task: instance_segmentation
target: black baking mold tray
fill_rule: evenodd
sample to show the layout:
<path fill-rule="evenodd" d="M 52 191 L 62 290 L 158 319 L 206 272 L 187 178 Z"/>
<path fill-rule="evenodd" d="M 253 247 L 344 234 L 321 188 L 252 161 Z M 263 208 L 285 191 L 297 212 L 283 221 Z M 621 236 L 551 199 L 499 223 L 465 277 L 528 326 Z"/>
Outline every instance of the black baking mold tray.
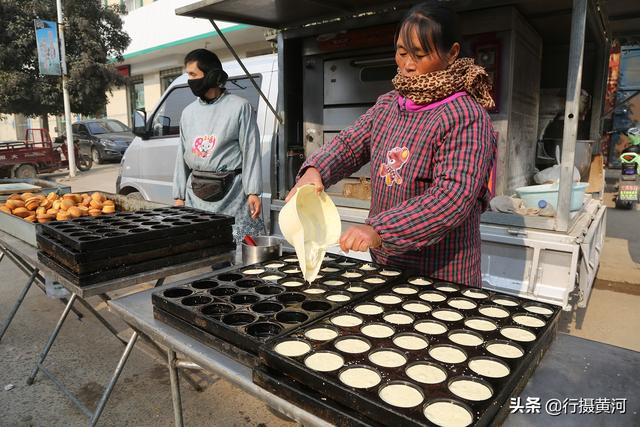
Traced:
<path fill-rule="evenodd" d="M 329 272 L 322 272 L 323 276 L 310 284 L 303 280 L 295 256 L 285 255 L 278 260 L 242 267 L 220 274 L 213 274 L 208 278 L 156 291 L 152 296 L 154 310 L 161 310 L 234 345 L 243 350 L 256 354 L 264 342 L 343 306 L 352 300 L 357 300 L 380 288 L 391 286 L 397 278 L 380 276 L 371 272 L 362 272 L 363 276 L 355 280 L 342 277 L 347 272 L 354 273 L 363 262 L 343 257 L 331 259 L 321 267 Z M 367 279 L 366 274 L 385 280 L 380 284 L 369 284 L 362 281 Z M 350 299 L 347 301 L 332 301 L 327 298 Z M 324 292 L 320 294 L 308 293 L 314 291 Z M 348 290 L 356 287 L 358 292 Z"/>
<path fill-rule="evenodd" d="M 65 221 L 54 221 L 42 224 L 37 224 L 37 233 L 55 238 L 74 250 L 79 251 L 112 248 L 148 241 L 162 239 L 168 239 L 190 233 L 199 232 L 203 238 L 215 236 L 221 229 L 230 228 L 234 222 L 234 218 L 224 215 L 211 213 L 187 207 L 166 207 L 132 212 L 122 212 L 94 217 L 83 217 Z"/>
<path fill-rule="evenodd" d="M 41 251 L 38 251 L 38 258 L 40 262 L 72 283 L 80 287 L 88 286 L 159 269 L 170 266 L 207 258 L 231 252 L 236 248 L 235 244 L 219 244 L 214 246 L 202 248 L 194 251 L 186 252 L 165 257 L 152 259 L 135 264 L 129 263 L 123 266 L 95 272 L 83 274 L 77 274 L 62 265 Z"/>
<path fill-rule="evenodd" d="M 161 239 L 136 243 L 119 247 L 115 252 L 113 248 L 99 249 L 89 251 L 79 252 L 69 247 L 62 242 L 45 235 L 37 235 L 37 241 L 39 250 L 68 270 L 77 274 L 91 273 L 125 266 L 164 257 L 172 256 L 205 248 L 222 245 L 230 245 L 233 241 L 231 228 L 211 237 L 203 237 L 199 232 L 173 237 L 169 243 L 166 239 Z"/>
<path fill-rule="evenodd" d="M 266 390 L 283 398 L 288 401 L 293 403 L 298 407 L 327 421 L 336 426 L 345 427 L 380 427 L 384 425 L 366 417 L 362 414 L 354 412 L 352 408 L 342 405 L 314 390 L 310 389 L 286 376 L 272 370 L 264 366 L 260 366 L 253 369 L 253 382 Z"/>
<path fill-rule="evenodd" d="M 355 301 L 311 323 L 292 330 L 263 346 L 260 354 L 264 364 L 275 371 L 281 373 L 339 403 L 376 420 L 384 420 L 387 425 L 419 426 L 432 425 L 427 419 L 423 412 L 426 405 L 439 399 L 454 401 L 469 411 L 473 419 L 472 424 L 482 426 L 490 424 L 498 412 L 518 388 L 523 386 L 533 372 L 531 364 L 537 364 L 555 336 L 560 308 L 494 292 L 477 290 L 443 282 L 419 286 L 404 284 L 395 285 L 392 290 L 369 295 L 363 300 Z M 379 397 L 378 392 L 383 387 L 395 381 L 399 384 L 411 384 L 424 396 L 422 403 L 411 408 L 403 408 L 389 405 Z M 498 330 L 506 326 L 522 327 L 511 319 L 513 314 L 524 314 L 544 320 L 545 326 L 539 328 L 523 327 L 537 336 L 533 342 L 512 341 L 501 335 Z M 359 389 L 343 384 L 338 377 L 342 370 L 356 365 L 374 368 L 379 373 L 380 382 L 368 389 Z M 453 394 L 448 388 L 449 381 L 459 377 L 488 385 L 493 392 L 492 397 L 482 401 L 466 400 Z M 405 368 L 420 362 L 427 362 L 446 371 L 446 379 L 438 384 L 424 384 L 411 379 L 405 372 Z M 324 350 L 336 353 L 343 358 L 344 365 L 335 371 L 325 373 L 313 370 L 305 365 L 304 359 L 315 352 Z M 480 357 L 501 361 L 509 368 L 510 374 L 502 378 L 490 378 L 477 374 L 468 367 L 468 361 Z M 448 301 L 455 298 L 464 298 L 477 304 L 476 309 L 456 311 L 464 312 L 462 321 L 442 321 L 433 316 L 434 311 L 441 309 L 451 310 Z M 390 349 L 404 356 L 406 363 L 399 367 L 389 368 L 375 365 L 368 358 L 368 354 L 383 349 Z M 467 357 L 463 363 L 443 363 L 430 356 L 429 350 L 439 345 L 453 346 L 463 350 Z M 274 350 L 278 343 L 292 339 L 305 341 L 310 345 L 311 351 L 299 357 L 285 357 Z M 343 353 L 334 347 L 334 343 L 347 336 L 362 338 L 371 344 L 371 349 L 360 354 Z M 359 314 L 354 310 L 357 306 L 368 303 L 384 306 L 375 301 L 382 293 L 399 297 L 400 303 L 387 305 L 382 314 L 372 315 Z M 493 341 L 500 343 L 512 343 L 524 350 L 521 358 L 498 357 L 488 352 L 485 345 Z M 509 312 L 509 316 L 501 319 L 489 318 L 478 311 L 481 306 L 490 305 L 496 297 L 516 302 L 517 306 L 511 307 L 495 305 Z M 393 339 L 401 334 L 414 334 L 428 341 L 428 348 L 420 350 L 406 350 L 394 344 Z M 476 346 L 462 346 L 448 339 L 450 332 L 462 329 L 481 336 L 483 343 Z M 394 328 L 394 334 L 387 338 L 373 338 L 364 335 L 359 328 L 372 323 L 385 324 Z M 305 331 L 324 326 L 339 332 L 336 338 L 323 342 L 310 340 L 304 335 Z M 417 331 L 414 326 L 425 320 L 436 321 L 445 326 L 447 331 L 439 335 L 430 335 Z M 331 318 L 342 314 L 354 314 L 362 319 L 363 324 L 352 327 L 340 327 L 331 323 Z M 465 326 L 464 321 L 474 317 L 490 320 L 497 328 L 492 331 L 479 331 Z M 457 289 L 453 292 L 441 292 L 448 300 L 440 302 L 429 302 L 420 298 L 426 292 L 438 291 L 444 286 Z M 399 325 L 386 322 L 384 318 L 393 312 L 404 312 L 414 318 L 410 324 Z M 432 309 L 425 313 L 407 312 L 403 309 L 409 302 L 426 304 Z M 523 307 L 531 305 L 552 309 L 552 314 L 547 316 L 527 312 Z M 470 298 L 461 293 L 469 290 L 484 293 L 487 298 L 481 299 Z M 416 290 L 412 295 L 396 293 L 400 288 Z"/>

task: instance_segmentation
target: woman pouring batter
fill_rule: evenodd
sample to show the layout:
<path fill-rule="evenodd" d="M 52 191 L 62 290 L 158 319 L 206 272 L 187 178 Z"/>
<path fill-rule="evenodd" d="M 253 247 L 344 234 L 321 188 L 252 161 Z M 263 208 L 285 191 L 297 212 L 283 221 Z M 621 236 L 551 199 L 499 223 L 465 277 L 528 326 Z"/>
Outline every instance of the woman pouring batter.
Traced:
<path fill-rule="evenodd" d="M 372 194 L 369 216 L 365 224 L 351 227 L 340 237 L 341 250 L 370 251 L 374 261 L 383 265 L 413 270 L 429 276 L 477 287 L 481 286 L 480 257 L 480 216 L 488 203 L 487 184 L 496 146 L 495 136 L 486 109 L 494 105 L 489 93 L 490 86 L 486 72 L 469 58 L 460 58 L 461 39 L 454 11 L 433 2 L 420 4 L 411 9 L 401 23 L 395 42 L 398 72 L 393 80 L 394 90 L 379 97 L 375 105 L 353 124 L 308 158 L 301 169 L 296 185 L 287 196 L 287 201 L 299 186 L 312 183 L 320 191 L 349 176 L 370 161 Z"/>

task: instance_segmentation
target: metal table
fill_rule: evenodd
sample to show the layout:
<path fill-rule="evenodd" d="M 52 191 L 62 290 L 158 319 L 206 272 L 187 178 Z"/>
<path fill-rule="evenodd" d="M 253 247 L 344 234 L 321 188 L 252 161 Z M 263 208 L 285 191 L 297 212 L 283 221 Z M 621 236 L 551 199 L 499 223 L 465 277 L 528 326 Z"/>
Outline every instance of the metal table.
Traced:
<path fill-rule="evenodd" d="M 38 288 L 46 293 L 45 286 L 45 280 L 37 266 L 37 249 L 33 246 L 22 241 L 17 238 L 0 230 L 0 263 L 5 257 L 9 260 L 29 278 L 10 312 L 0 329 L 0 341 L 5 334 L 28 292 L 34 282 Z M 75 309 L 72 309 L 79 319 L 82 319 L 83 315 Z M 66 298 L 60 298 L 61 302 L 66 305 L 68 302 Z M 89 306 L 90 310 L 96 314 L 92 307 Z"/>
<path fill-rule="evenodd" d="M 178 379 L 178 368 L 191 369 L 200 369 L 225 379 L 239 388 L 263 401 L 276 410 L 306 426 L 329 426 L 330 424 L 318 417 L 259 387 L 253 383 L 251 368 L 247 367 L 166 324 L 154 319 L 151 298 L 151 294 L 155 289 L 144 291 L 108 302 L 109 309 L 118 315 L 135 331 L 146 335 L 167 348 L 167 355 L 176 426 L 183 426 L 181 400 Z M 186 360 L 177 360 L 176 353 L 183 354 Z"/>
<path fill-rule="evenodd" d="M 85 298 L 98 295 L 106 302 L 111 301 L 106 293 L 156 280 L 154 288 L 162 285 L 165 278 L 171 276 L 226 262 L 230 263 L 233 259 L 233 251 L 219 255 L 203 259 L 165 267 L 84 287 L 77 286 L 61 275 L 39 262 L 38 267 L 44 274 L 56 280 L 72 293 L 67 304 L 38 359 L 30 376 L 27 380 L 28 386 L 33 383 L 39 371 L 44 373 L 82 412 L 90 418 L 89 426 L 95 426 L 108 400 L 113 389 L 136 342 L 138 337 L 147 338 L 145 334 L 135 330 L 127 342 L 123 341 L 112 326 L 98 314 L 100 320 L 118 339 L 127 344 L 120 358 L 115 370 L 100 399 L 94 411 L 91 411 L 72 393 L 44 366 L 44 362 L 64 322 L 76 299 L 86 303 Z M 156 351 L 164 356 L 163 350 L 151 339 L 146 339 Z M 194 381 L 186 377 L 197 390 L 201 390 Z"/>
<path fill-rule="evenodd" d="M 532 426 L 575 426 L 584 427 L 609 425 L 634 427 L 640 425 L 640 400 L 636 398 L 640 389 L 640 353 L 564 334 L 559 333 L 519 397 L 524 403 L 528 397 L 538 397 L 542 403 L 541 414 L 516 413 L 509 415 L 504 425 L 509 427 Z M 224 378 L 248 393 L 264 401 L 270 406 L 304 425 L 328 425 L 325 421 L 306 411 L 253 384 L 251 369 L 231 359 L 214 349 L 153 318 L 151 295 L 155 290 L 148 290 L 108 302 L 109 309 L 118 315 L 136 331 L 143 333 L 168 348 L 167 353 L 176 426 L 182 426 L 182 410 L 177 368 L 200 368 Z M 545 403 L 551 399 L 582 398 L 628 398 L 625 415 L 565 415 L 553 416 L 545 413 Z M 176 352 L 181 353 L 189 361 L 176 359 Z"/>
<path fill-rule="evenodd" d="M 90 419 L 89 425 L 95 425 L 103 410 L 115 384 L 136 341 L 140 337 L 146 340 L 156 352 L 164 358 L 166 353 L 153 341 L 135 331 L 128 341 L 122 339 L 114 327 L 85 300 L 92 296 L 98 296 L 107 303 L 110 299 L 107 293 L 155 280 L 155 287 L 161 286 L 167 277 L 234 260 L 233 251 L 216 256 L 166 267 L 122 278 L 107 281 L 80 288 L 64 277 L 38 261 L 36 248 L 0 230 L 0 261 L 6 256 L 22 271 L 30 277 L 0 330 L 0 340 L 5 333 L 31 287 L 34 283 L 45 292 L 45 276 L 58 282 L 72 293 L 69 299 L 62 299 L 65 307 L 44 348 L 40 354 L 33 370 L 27 381 L 28 386 L 32 384 L 40 370 Z M 65 387 L 63 383 L 44 366 L 44 362 L 59 333 L 70 311 L 74 311 L 80 319 L 82 315 L 73 306 L 76 300 L 95 316 L 102 325 L 126 346 L 117 366 L 94 411 L 89 410 L 78 398 Z M 190 376 L 184 377 L 196 390 L 202 390 Z"/>

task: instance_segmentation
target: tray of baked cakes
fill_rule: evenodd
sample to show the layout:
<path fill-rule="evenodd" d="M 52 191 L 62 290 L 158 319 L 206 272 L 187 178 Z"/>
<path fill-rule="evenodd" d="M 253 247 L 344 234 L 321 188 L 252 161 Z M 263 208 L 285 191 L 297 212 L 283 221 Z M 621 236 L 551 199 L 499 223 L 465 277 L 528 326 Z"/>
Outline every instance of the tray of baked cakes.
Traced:
<path fill-rule="evenodd" d="M 51 192 L 47 194 L 22 193 L 10 195 L 0 209 L 0 229 L 38 247 L 38 258 L 40 262 L 77 286 L 85 286 L 133 275 L 173 265 L 207 258 L 232 251 L 235 247 L 232 236 L 233 218 L 186 207 L 172 207 L 105 192 L 67 193 Z"/>

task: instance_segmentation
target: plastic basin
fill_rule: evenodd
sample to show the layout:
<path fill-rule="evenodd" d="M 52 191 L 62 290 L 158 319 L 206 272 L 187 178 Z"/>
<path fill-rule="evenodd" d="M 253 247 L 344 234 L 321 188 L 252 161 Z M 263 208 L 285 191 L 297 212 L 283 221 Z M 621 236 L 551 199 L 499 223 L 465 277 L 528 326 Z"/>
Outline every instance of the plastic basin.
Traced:
<path fill-rule="evenodd" d="M 557 184 L 549 184 L 520 187 L 515 190 L 519 198 L 521 198 L 527 208 L 541 208 L 545 201 L 547 205 L 550 205 L 557 210 L 559 185 Z M 581 209 L 584 199 L 585 191 L 589 183 L 574 183 L 571 196 L 570 210 L 575 211 Z"/>

